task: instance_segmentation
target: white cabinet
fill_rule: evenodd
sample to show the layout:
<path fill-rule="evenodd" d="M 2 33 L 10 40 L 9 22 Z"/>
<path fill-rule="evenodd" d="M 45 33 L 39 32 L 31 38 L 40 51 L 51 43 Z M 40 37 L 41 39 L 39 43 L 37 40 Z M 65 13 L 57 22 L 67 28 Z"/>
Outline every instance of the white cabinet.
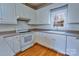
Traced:
<path fill-rule="evenodd" d="M 48 40 L 47 42 L 50 48 L 51 48 L 61 53 L 65 54 L 66 46 L 66 36 L 64 35 L 51 33 L 47 33 L 47 36 L 46 36 Z"/>
<path fill-rule="evenodd" d="M 20 51 L 20 39 L 19 35 L 17 35 L 15 36 L 5 37 L 5 40 L 10 47 L 13 51 L 15 54 Z"/>
<path fill-rule="evenodd" d="M 67 36 L 67 43 L 66 54 L 74 56 L 79 56 L 79 37 L 77 37 Z"/>
<path fill-rule="evenodd" d="M 53 42 L 53 41 L 50 34 L 42 32 L 36 32 L 36 38 L 35 38 L 37 43 L 41 44 L 42 45 L 47 47 L 52 48 Z"/>
<path fill-rule="evenodd" d="M 0 23 L 3 24 L 17 24 L 16 13 L 16 4 L 10 3 L 2 3 L 1 5 L 0 3 L 1 11 L 0 9 L 1 13 L 2 16 L 0 17 L 2 18 Z"/>
<path fill-rule="evenodd" d="M 42 32 L 38 32 L 37 36 L 38 34 L 37 40 L 38 38 L 37 42 L 40 44 L 49 48 L 52 48 L 53 44 L 53 42 L 52 38 L 48 38 L 52 36 L 51 35 L 47 33 Z"/>
<path fill-rule="evenodd" d="M 43 45 L 49 48 L 54 49 L 59 52 L 65 54 L 65 50 L 66 50 L 66 36 L 65 35 L 60 35 L 60 34 L 53 34 L 53 33 L 50 34 L 50 33 L 43 33 L 43 32 L 41 32 L 39 33 L 39 38 L 38 38 L 39 40 L 38 41 L 38 43 Z M 39 38 L 40 38 L 40 39 Z"/>
<path fill-rule="evenodd" d="M 39 43 L 47 47 L 48 47 L 47 38 L 46 37 L 46 33 L 40 32 L 39 33 L 39 37 L 38 40 L 39 38 L 38 43 Z"/>
<path fill-rule="evenodd" d="M 68 4 L 68 18 L 67 23 L 79 23 L 79 3 L 72 3 Z"/>
<path fill-rule="evenodd" d="M 2 16 L 1 13 L 2 13 L 2 11 L 0 6 L 0 19 L 1 19 Z M 1 20 L 0 20 L 0 23 L 1 23 Z M 1 5 L 0 5 L 1 6 Z"/>
<path fill-rule="evenodd" d="M 54 48 L 59 52 L 65 54 L 66 46 L 66 37 L 67 36 L 63 35 L 54 34 L 55 38 L 55 44 Z"/>
<path fill-rule="evenodd" d="M 50 24 L 50 10 L 49 10 L 46 8 L 41 8 L 37 10 L 36 9 L 34 14 L 35 16 L 35 20 L 31 20 L 29 24 L 40 25 L 41 24 L 46 25 Z"/>
<path fill-rule="evenodd" d="M 5 41 L 4 39 L 0 37 L 0 56 L 11 56 L 15 55 L 15 54 Z"/>
<path fill-rule="evenodd" d="M 36 18 L 35 22 L 32 21 L 31 24 L 35 24 L 39 25 L 42 24 L 46 25 L 50 24 L 50 11 L 45 9 L 46 8 L 43 8 L 36 10 L 35 14 L 36 12 L 35 17 L 36 15 L 35 19 Z"/>
<path fill-rule="evenodd" d="M 44 39 L 47 39 L 46 42 L 49 48 L 54 49 L 55 43 L 55 37 L 54 39 L 55 35 L 50 33 L 44 33 L 46 34 L 46 38 Z"/>
<path fill-rule="evenodd" d="M 16 9 L 17 19 L 19 17 L 23 17 L 23 9 L 24 9 L 22 4 L 16 4 Z"/>
<path fill-rule="evenodd" d="M 27 6 L 26 6 L 23 4 L 18 3 L 17 5 L 16 3 L 16 10 L 17 18 L 22 17 L 33 20 L 35 20 L 35 10 L 34 10 L 31 8 Z"/>
<path fill-rule="evenodd" d="M 13 48 L 15 53 L 19 52 L 21 48 L 20 45 L 20 37 L 21 36 L 17 35 L 13 37 L 14 41 L 14 48 Z"/>
<path fill-rule="evenodd" d="M 14 46 L 13 44 L 14 42 L 13 37 L 4 37 L 5 41 L 9 46 L 12 50 L 13 52 L 14 50 L 13 51 Z"/>

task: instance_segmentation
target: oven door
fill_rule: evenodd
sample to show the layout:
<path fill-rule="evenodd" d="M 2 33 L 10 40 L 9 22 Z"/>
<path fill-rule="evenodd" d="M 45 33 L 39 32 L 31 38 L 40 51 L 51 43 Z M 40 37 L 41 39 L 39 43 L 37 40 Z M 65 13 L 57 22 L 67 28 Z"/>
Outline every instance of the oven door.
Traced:
<path fill-rule="evenodd" d="M 21 38 L 21 49 L 22 51 L 28 48 L 33 45 L 33 41 L 32 34 L 28 35 L 30 34 L 24 34 L 26 35 L 22 35 Z"/>

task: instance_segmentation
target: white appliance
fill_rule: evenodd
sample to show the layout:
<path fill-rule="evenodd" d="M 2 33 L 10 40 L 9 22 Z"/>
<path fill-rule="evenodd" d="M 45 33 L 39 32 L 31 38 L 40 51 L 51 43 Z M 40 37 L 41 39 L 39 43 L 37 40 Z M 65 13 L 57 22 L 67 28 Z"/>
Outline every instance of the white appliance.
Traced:
<path fill-rule="evenodd" d="M 16 33 L 17 32 L 21 34 L 20 37 L 21 49 L 21 51 L 23 51 L 28 48 L 32 46 L 34 41 L 33 39 L 32 32 L 27 32 L 29 31 L 28 28 L 29 30 L 28 24 L 29 18 L 28 20 L 25 18 L 19 18 L 18 22 L 16 23 L 18 24 L 16 29 Z"/>
<path fill-rule="evenodd" d="M 32 46 L 34 41 L 33 38 L 32 33 L 30 32 L 26 32 L 28 33 L 21 33 L 21 39 L 20 37 L 21 42 L 20 40 L 21 44 L 21 51 L 23 51 L 28 48 Z"/>

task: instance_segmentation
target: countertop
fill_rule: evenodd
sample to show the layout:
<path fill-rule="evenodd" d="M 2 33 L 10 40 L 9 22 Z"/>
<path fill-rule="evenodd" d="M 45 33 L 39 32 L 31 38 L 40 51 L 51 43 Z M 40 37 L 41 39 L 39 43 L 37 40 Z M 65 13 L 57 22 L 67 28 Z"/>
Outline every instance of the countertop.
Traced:
<path fill-rule="evenodd" d="M 53 34 L 57 34 L 69 36 L 79 37 L 79 34 L 77 33 L 71 33 L 65 32 L 53 31 L 43 31 L 44 33 Z"/>
<path fill-rule="evenodd" d="M 29 32 L 41 32 L 52 34 L 58 34 L 70 36 L 75 36 L 79 37 L 79 31 L 69 30 L 57 30 L 49 29 L 45 29 L 36 28 L 32 29 L 29 29 Z M 16 30 L 12 31 L 8 31 L 0 32 L 0 36 L 6 36 L 4 37 L 11 36 L 20 35 L 25 33 L 29 33 L 28 32 L 18 33 L 17 34 Z"/>
<path fill-rule="evenodd" d="M 79 35 L 79 30 L 67 30 L 63 29 L 63 30 L 51 29 L 43 29 L 39 28 L 35 28 L 33 29 L 28 29 L 31 31 L 54 31 L 65 32 L 74 33 L 78 33 Z"/>
<path fill-rule="evenodd" d="M 57 30 L 49 29 L 45 29 L 33 28 L 35 29 L 30 29 L 30 31 L 41 32 L 52 34 L 58 34 L 70 36 L 74 36 L 79 37 L 79 31 L 69 30 Z"/>
<path fill-rule="evenodd" d="M 0 36 L 5 37 L 13 36 L 18 35 L 20 34 L 15 32 L 17 31 L 14 30 L 12 31 L 8 31 L 0 32 Z"/>
<path fill-rule="evenodd" d="M 16 30 L 12 30 L 14 31 L 8 31 L 0 32 L 0 36 L 6 38 L 4 37 L 9 37 L 19 35 L 27 34 L 32 33 L 30 31 L 26 31 L 22 32 L 18 33 L 20 32 L 16 32 Z"/>

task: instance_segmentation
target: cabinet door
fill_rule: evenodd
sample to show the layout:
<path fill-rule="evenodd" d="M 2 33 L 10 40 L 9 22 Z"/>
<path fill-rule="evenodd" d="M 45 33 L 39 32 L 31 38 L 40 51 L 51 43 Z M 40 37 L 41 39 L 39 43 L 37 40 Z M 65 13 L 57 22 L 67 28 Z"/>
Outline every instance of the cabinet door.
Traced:
<path fill-rule="evenodd" d="M 3 3 L 1 4 L 2 16 L 2 23 L 5 24 L 17 24 L 16 13 L 16 4 L 10 3 Z"/>
<path fill-rule="evenodd" d="M 20 44 L 20 37 L 21 36 L 17 35 L 13 37 L 14 41 L 14 48 L 13 48 L 15 53 L 18 53 L 19 52 L 21 48 L 19 47 L 21 47 Z"/>
<path fill-rule="evenodd" d="M 79 56 L 79 37 L 76 37 L 76 52 L 78 52 L 74 55 Z"/>
<path fill-rule="evenodd" d="M 10 37 L 6 37 L 5 39 L 7 43 L 11 48 L 14 52 L 15 53 L 19 52 L 20 50 L 20 40 L 19 36 L 12 36 Z"/>
<path fill-rule="evenodd" d="M 48 41 L 46 41 L 50 44 L 48 44 L 50 48 L 55 49 L 57 51 L 61 53 L 64 53 L 65 54 L 66 42 L 66 36 L 62 35 L 56 34 L 51 33 L 52 34 L 48 33 L 50 34 L 47 34 Z"/>
<path fill-rule="evenodd" d="M 41 39 L 38 40 L 38 44 L 39 43 L 45 46 L 48 46 L 47 41 L 46 43 L 47 38 L 46 37 L 46 33 L 39 32 L 41 33 L 39 33 L 39 38 Z"/>
<path fill-rule="evenodd" d="M 37 24 L 50 24 L 50 15 L 49 10 L 46 10 L 46 8 L 42 8 L 38 10 L 37 10 L 36 14 L 37 20 Z"/>
<path fill-rule="evenodd" d="M 19 17 L 23 17 L 24 16 L 23 13 L 23 9 L 24 9 L 22 4 L 16 4 L 16 9 L 17 19 Z"/>
<path fill-rule="evenodd" d="M 31 9 L 30 7 L 26 6 L 23 4 L 16 4 L 16 9 L 17 19 L 19 17 L 23 17 L 28 19 L 35 20 L 35 10 Z"/>
<path fill-rule="evenodd" d="M 50 48 L 53 48 L 54 45 L 54 40 L 52 36 L 52 34 L 49 34 L 49 33 L 43 33 L 43 32 L 41 32 L 39 33 L 39 38 L 38 38 L 39 40 L 38 40 L 38 43 L 42 44 L 43 45 Z M 40 38 L 40 39 L 39 38 Z"/>
<path fill-rule="evenodd" d="M 10 56 L 15 55 L 15 54 L 9 46 L 2 37 L 1 39 L 0 37 L 0 56 Z"/>
<path fill-rule="evenodd" d="M 66 22 L 71 23 L 79 23 L 79 15 L 78 17 L 79 13 L 79 3 L 71 3 L 73 4 L 68 4 L 68 21 Z"/>
<path fill-rule="evenodd" d="M 79 38 L 70 36 L 67 36 L 67 45 L 66 54 L 76 56 L 74 55 L 79 56 L 79 45 L 78 47 L 79 43 Z"/>
<path fill-rule="evenodd" d="M 6 42 L 13 51 L 14 51 L 13 47 L 14 48 L 13 42 L 14 44 L 14 40 L 13 37 L 6 37 L 4 38 Z"/>
<path fill-rule="evenodd" d="M 52 49 L 54 49 L 59 52 L 65 54 L 66 48 L 66 36 L 64 35 L 54 34 L 50 33 L 52 34 L 40 32 L 39 37 L 40 35 L 40 40 L 39 38 L 38 43 L 42 44 L 43 45 Z"/>
<path fill-rule="evenodd" d="M 55 37 L 54 39 L 55 35 L 50 33 L 46 33 L 46 38 L 47 40 L 46 41 L 48 45 L 49 48 L 54 49 L 55 41 Z"/>
<path fill-rule="evenodd" d="M 54 37 L 55 35 L 55 46 L 54 47 L 58 52 L 63 53 L 65 54 L 66 46 L 66 36 L 62 35 L 59 35 L 55 34 Z"/>
<path fill-rule="evenodd" d="M 0 22 L 1 24 L 2 16 L 1 13 L 2 15 L 1 5 L 0 3 Z"/>

